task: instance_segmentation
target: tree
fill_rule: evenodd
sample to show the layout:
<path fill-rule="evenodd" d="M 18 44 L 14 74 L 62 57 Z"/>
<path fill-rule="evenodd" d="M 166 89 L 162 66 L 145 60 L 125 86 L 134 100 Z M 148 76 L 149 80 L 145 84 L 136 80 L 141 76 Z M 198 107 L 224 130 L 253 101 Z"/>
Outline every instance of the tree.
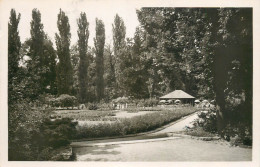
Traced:
<path fill-rule="evenodd" d="M 116 80 L 115 75 L 115 57 L 114 57 L 112 48 L 110 44 L 108 45 L 106 45 L 104 51 L 104 74 L 105 92 L 105 96 L 106 100 L 111 100 L 115 98 L 116 98 L 116 91 L 115 84 Z"/>
<path fill-rule="evenodd" d="M 31 30 L 31 37 L 24 43 L 28 44 L 29 49 L 23 53 L 30 58 L 26 61 L 27 75 L 26 88 L 29 93 L 27 93 L 30 98 L 34 100 L 37 99 L 40 94 L 48 93 L 55 94 L 57 93 L 55 79 L 56 81 L 56 53 L 53 47 L 53 44 L 49 38 L 47 34 L 44 33 L 43 26 L 41 22 L 41 14 L 39 10 L 33 9 L 32 13 Z"/>
<path fill-rule="evenodd" d="M 88 88 L 87 89 L 88 81 L 88 66 L 89 64 L 87 56 L 88 40 L 89 36 L 89 32 L 88 27 L 89 23 L 87 21 L 86 15 L 85 13 L 81 13 L 80 17 L 78 20 L 78 38 L 79 36 L 78 44 L 80 60 L 79 65 L 79 88 L 79 99 L 81 103 L 87 102 L 85 101 L 89 98 L 87 98 Z"/>
<path fill-rule="evenodd" d="M 31 29 L 30 31 L 31 35 L 30 42 L 29 46 L 30 46 L 28 55 L 30 59 L 28 61 L 27 65 L 29 77 L 29 83 L 28 87 L 31 91 L 30 96 L 31 99 L 35 99 L 39 96 L 38 95 L 44 92 L 44 83 L 45 77 L 44 79 L 44 74 L 47 70 L 44 65 L 44 46 L 43 48 L 44 42 L 44 36 L 43 25 L 41 22 L 41 14 L 39 10 L 33 8 L 32 13 Z"/>
<path fill-rule="evenodd" d="M 18 23 L 19 25 L 21 15 L 19 14 L 17 15 L 15 10 L 13 9 L 11 9 L 10 16 L 8 24 L 8 102 L 9 104 L 13 102 L 17 97 L 19 92 L 14 90 L 16 87 L 18 83 L 19 73 L 18 74 L 19 68 L 19 62 L 20 58 L 19 57 L 21 44 L 20 39 L 18 28 Z"/>
<path fill-rule="evenodd" d="M 178 65 L 177 59 L 179 58 L 178 51 L 179 47 L 176 47 L 176 43 L 175 39 L 176 33 L 176 13 L 174 8 L 142 8 L 141 10 L 137 10 L 138 19 L 141 24 L 141 27 L 145 30 L 144 34 L 143 51 L 145 56 L 146 61 L 145 66 L 148 72 L 148 79 L 146 80 L 147 86 L 150 96 L 157 96 L 171 91 L 175 89 L 183 89 L 183 82 L 180 76 L 180 71 Z"/>
<path fill-rule="evenodd" d="M 80 60 L 78 48 L 78 44 L 73 44 L 75 45 L 72 45 L 70 50 L 71 60 L 73 71 L 73 86 L 72 95 L 78 96 L 77 97 L 79 100 L 79 68 Z"/>
<path fill-rule="evenodd" d="M 244 127 L 248 127 L 250 132 L 252 132 L 252 67 L 253 65 L 252 60 L 253 56 L 252 41 L 252 9 L 238 9 L 236 8 L 232 9 L 226 8 L 224 9 L 219 9 L 217 14 L 219 19 L 218 22 L 214 21 L 216 27 L 215 32 L 215 43 L 214 47 L 212 68 L 213 74 L 214 88 L 216 95 L 218 130 L 221 134 L 224 128 L 229 124 L 235 126 L 242 123 Z"/>
<path fill-rule="evenodd" d="M 58 15 L 57 27 L 58 25 L 59 34 L 56 33 L 55 36 L 56 41 L 57 53 L 59 60 L 57 67 L 57 80 L 58 94 L 71 94 L 72 89 L 73 85 L 73 75 L 72 77 L 73 72 L 70 55 L 70 41 L 71 35 L 70 30 L 69 19 L 61 9 Z"/>
<path fill-rule="evenodd" d="M 118 90 L 118 95 L 122 96 L 123 95 L 123 91 L 120 84 L 121 83 L 124 76 L 121 75 L 121 71 L 122 69 L 120 68 L 123 58 L 122 59 L 123 54 L 123 50 L 125 46 L 125 41 L 126 27 L 125 27 L 123 19 L 116 14 L 115 18 L 114 19 L 114 24 L 112 24 L 113 38 L 113 43 L 115 59 L 115 71 L 116 85 L 115 85 L 117 92 Z"/>
<path fill-rule="evenodd" d="M 96 76 L 97 74 L 96 82 L 97 100 L 99 101 L 104 98 L 104 77 L 103 79 L 104 71 L 104 59 L 103 57 L 104 53 L 105 35 L 105 29 L 104 24 L 102 20 L 96 19 L 96 36 L 94 40 L 95 47 L 96 61 Z"/>
<path fill-rule="evenodd" d="M 44 63 L 45 72 L 43 75 L 43 81 L 44 93 L 49 93 L 55 95 L 57 94 L 57 90 L 56 75 L 56 52 L 53 46 L 53 44 L 52 42 L 47 35 L 48 34 L 45 34 L 43 46 L 44 52 L 44 60 L 43 65 Z"/>
<path fill-rule="evenodd" d="M 95 55 L 95 48 L 93 47 L 94 48 L 89 48 L 88 51 L 89 62 L 88 73 L 89 82 L 88 83 L 88 87 L 89 91 L 88 92 L 89 96 L 87 97 L 89 97 L 88 101 L 91 102 L 96 102 L 97 100 L 96 87 L 97 73 L 96 66 L 97 62 L 96 64 L 96 59 L 94 55 Z"/>
<path fill-rule="evenodd" d="M 206 61 L 211 51 L 208 49 L 210 36 L 210 23 L 206 20 L 207 15 L 205 9 L 195 8 L 142 8 L 141 10 L 137 10 L 138 18 L 145 32 L 144 34 L 143 51 L 148 59 L 147 63 L 153 68 L 148 70 L 150 75 L 147 81 L 149 87 L 150 93 L 157 95 L 163 94 L 171 91 L 175 89 L 183 89 L 197 97 L 204 97 L 213 98 L 212 93 L 209 94 L 211 84 L 206 83 L 206 72 L 209 71 Z"/>

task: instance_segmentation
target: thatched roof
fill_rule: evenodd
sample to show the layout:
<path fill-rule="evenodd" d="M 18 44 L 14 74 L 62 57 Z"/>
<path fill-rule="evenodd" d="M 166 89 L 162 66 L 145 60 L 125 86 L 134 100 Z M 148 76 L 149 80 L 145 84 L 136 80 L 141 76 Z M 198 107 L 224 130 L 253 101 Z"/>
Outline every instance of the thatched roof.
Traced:
<path fill-rule="evenodd" d="M 161 97 L 159 98 L 162 99 L 192 99 L 196 98 L 192 96 L 181 90 L 176 90 L 168 94 Z"/>

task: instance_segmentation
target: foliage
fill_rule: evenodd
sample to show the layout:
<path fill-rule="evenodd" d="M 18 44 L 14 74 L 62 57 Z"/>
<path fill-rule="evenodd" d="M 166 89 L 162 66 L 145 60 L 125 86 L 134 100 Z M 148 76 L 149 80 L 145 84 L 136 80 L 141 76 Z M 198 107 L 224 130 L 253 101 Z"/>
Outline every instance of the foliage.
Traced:
<path fill-rule="evenodd" d="M 124 77 L 121 72 L 122 72 L 123 68 L 122 66 L 122 62 L 124 59 L 124 54 L 127 52 L 124 52 L 125 46 L 125 42 L 126 28 L 123 20 L 117 13 L 116 16 L 114 18 L 114 23 L 112 24 L 113 38 L 114 53 L 115 59 L 115 64 L 114 68 L 115 72 L 115 91 L 116 91 L 118 96 L 123 96 L 124 94 L 123 89 L 121 84 L 122 82 L 123 77 Z"/>
<path fill-rule="evenodd" d="M 183 108 L 181 109 L 169 109 L 158 112 L 152 112 L 152 113 L 134 117 L 116 120 L 115 122 L 109 123 L 103 123 L 95 125 L 87 125 L 78 126 L 77 129 L 78 132 L 77 137 L 78 139 L 85 138 L 109 137 L 112 136 L 122 136 L 130 134 L 134 134 L 148 131 L 153 130 L 171 122 L 191 113 L 195 112 L 194 108 Z"/>
<path fill-rule="evenodd" d="M 98 109 L 98 105 L 96 103 L 92 103 L 88 105 L 88 109 L 91 110 L 97 110 Z"/>
<path fill-rule="evenodd" d="M 198 97 L 216 98 L 218 127 L 219 131 L 227 125 L 235 120 L 234 116 L 237 112 L 242 113 L 239 121 L 249 125 L 252 123 L 252 10 L 246 8 L 242 9 L 234 8 L 233 9 L 227 8 L 220 9 L 212 8 L 208 9 L 198 8 L 142 8 L 136 12 L 144 32 L 145 39 L 143 43 L 144 48 L 143 52 L 147 55 L 146 62 L 151 67 L 147 69 L 149 75 L 146 81 L 150 97 L 154 95 L 160 95 L 171 91 L 175 89 L 183 89 L 192 94 Z M 235 102 L 238 105 L 234 106 Z"/>
<path fill-rule="evenodd" d="M 105 29 L 104 24 L 102 20 L 96 19 L 96 37 L 94 40 L 95 47 L 96 61 L 96 84 L 97 100 L 98 102 L 102 99 L 104 98 L 104 77 L 103 79 L 104 71 L 104 60 L 103 56 L 104 54 L 105 36 Z"/>
<path fill-rule="evenodd" d="M 43 143 L 43 146 L 55 148 L 58 148 L 70 144 L 70 140 L 73 138 L 76 133 L 76 128 L 77 122 L 72 122 L 72 119 L 66 118 L 62 118 L 64 119 L 57 119 L 53 121 L 49 119 L 45 119 L 42 124 L 40 128 L 41 135 L 41 139 Z"/>
<path fill-rule="evenodd" d="M 106 45 L 104 49 L 104 80 L 105 88 L 104 93 L 105 99 L 103 100 L 109 101 L 115 98 L 116 98 L 117 94 L 116 96 L 115 84 L 116 80 L 115 75 L 115 58 L 113 54 L 113 51 L 111 45 Z"/>
<path fill-rule="evenodd" d="M 9 95 L 8 98 L 8 102 L 9 104 L 17 98 L 18 96 L 21 96 L 21 94 L 19 95 L 20 91 L 16 90 L 15 91 L 17 83 L 19 83 L 19 75 L 20 71 L 19 66 L 20 57 L 19 56 L 21 44 L 20 39 L 18 28 L 18 23 L 19 25 L 21 15 L 19 14 L 17 15 L 15 10 L 13 9 L 11 9 L 10 16 L 8 24 L 8 91 Z"/>
<path fill-rule="evenodd" d="M 57 104 L 60 104 L 61 107 L 72 107 L 78 104 L 77 99 L 76 97 L 65 94 L 60 95 L 57 99 L 56 97 L 55 102 Z"/>
<path fill-rule="evenodd" d="M 54 114 L 53 113 L 54 117 L 68 118 L 73 119 L 79 121 L 98 121 L 107 120 L 108 116 L 114 115 L 115 113 L 115 111 L 111 110 L 105 110 L 107 111 L 99 110 L 57 110 Z M 111 120 L 113 119 L 108 119 Z"/>
<path fill-rule="evenodd" d="M 88 85 L 88 71 L 89 61 L 87 56 L 88 56 L 87 52 L 88 48 L 88 44 L 89 32 L 88 28 L 89 24 L 86 17 L 86 13 L 81 13 L 80 17 L 78 20 L 78 34 L 79 40 L 78 40 L 79 58 L 80 56 L 78 71 L 79 93 L 79 100 L 81 103 L 85 103 L 87 101 Z"/>
<path fill-rule="evenodd" d="M 217 131 L 217 120 L 216 111 L 214 110 L 210 110 L 208 111 L 201 111 L 198 115 L 199 118 L 194 122 L 194 125 L 197 126 L 202 127 L 205 131 L 213 133 L 216 133 Z"/>
<path fill-rule="evenodd" d="M 197 127 L 195 128 L 187 129 L 185 132 L 185 134 L 193 136 L 202 137 L 206 137 L 210 139 L 210 137 L 216 137 L 216 134 L 205 131 L 202 127 Z"/>
<path fill-rule="evenodd" d="M 29 82 L 28 88 L 29 86 L 32 90 L 30 96 L 31 99 L 36 99 L 38 95 L 44 92 L 44 85 L 45 87 L 44 81 L 45 83 L 44 73 L 46 73 L 47 68 L 46 70 L 44 63 L 44 36 L 43 25 L 41 22 L 41 14 L 38 9 L 33 9 L 32 13 L 31 30 L 31 37 L 29 41 L 29 49 L 28 53 L 29 59 L 27 63 Z"/>
<path fill-rule="evenodd" d="M 71 36 L 70 29 L 69 20 L 65 13 L 60 9 L 58 16 L 57 26 L 59 31 L 59 35 L 57 32 L 55 35 L 57 51 L 57 56 L 58 54 L 59 61 L 57 65 L 57 80 L 58 94 L 71 94 L 73 83 L 73 72 L 70 55 L 70 40 Z"/>
<path fill-rule="evenodd" d="M 217 119 L 216 110 L 217 109 L 213 108 L 208 111 L 207 112 L 203 111 L 198 114 L 198 119 L 194 122 L 195 128 L 194 128 L 187 134 L 192 133 L 193 129 L 194 130 L 196 131 L 201 128 L 206 132 L 209 132 L 209 136 L 213 134 L 218 134 L 222 137 L 228 141 L 232 141 L 232 144 L 236 145 L 241 144 L 248 145 L 252 145 L 252 130 L 250 129 L 250 125 L 248 125 L 244 122 L 239 120 L 238 117 L 239 119 L 241 113 L 235 113 L 238 115 L 232 115 L 234 116 L 233 121 L 235 121 L 228 124 L 228 125 L 219 132 L 217 128 Z"/>
<path fill-rule="evenodd" d="M 24 100 L 17 100 L 15 104 L 10 104 L 8 108 L 8 120 L 9 118 L 8 127 L 8 156 L 9 160 L 34 160 L 37 158 L 36 155 L 38 146 L 36 145 L 38 144 L 33 141 L 35 135 L 39 134 L 39 127 L 44 117 L 43 113 L 37 110 L 36 111 L 32 110 L 28 104 L 28 102 Z"/>
<path fill-rule="evenodd" d="M 44 93 L 47 93 L 55 95 L 57 94 L 57 90 L 56 73 L 56 56 L 57 58 L 56 52 L 53 46 L 53 44 L 50 38 L 49 38 L 46 33 L 44 37 L 44 42 L 43 46 L 44 50 L 44 65 L 45 71 L 43 75 L 44 80 L 43 83 Z"/>
<path fill-rule="evenodd" d="M 153 107 L 158 105 L 159 102 L 160 101 L 154 98 L 152 98 L 144 100 L 144 102 L 143 106 L 146 107 Z"/>
<path fill-rule="evenodd" d="M 69 141 L 75 133 L 75 126 L 78 124 L 70 121 L 72 120 L 67 118 L 64 119 L 52 121 L 48 119 L 49 111 L 47 110 L 32 109 L 28 101 L 24 100 L 18 100 L 17 103 L 9 105 L 8 118 L 9 116 L 8 131 L 9 132 L 8 139 L 8 159 L 12 161 L 41 160 L 58 160 L 53 158 L 57 155 L 57 149 L 67 145 L 71 142 Z M 62 157 L 58 158 L 62 160 Z"/>

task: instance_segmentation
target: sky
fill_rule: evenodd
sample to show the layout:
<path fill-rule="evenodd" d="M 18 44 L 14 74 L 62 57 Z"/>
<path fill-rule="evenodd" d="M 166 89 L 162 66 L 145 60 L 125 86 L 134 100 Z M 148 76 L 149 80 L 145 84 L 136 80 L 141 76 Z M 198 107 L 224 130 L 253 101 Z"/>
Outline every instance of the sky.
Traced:
<path fill-rule="evenodd" d="M 116 14 L 123 18 L 126 28 L 126 37 L 133 37 L 136 28 L 139 24 L 137 17 L 136 12 L 137 7 L 130 3 L 127 3 L 127 1 L 119 1 L 112 3 L 106 3 L 105 1 L 97 0 L 75 0 L 53 1 L 45 0 L 31 1 L 27 0 L 19 1 L 11 1 L 7 4 L 10 13 L 11 8 L 15 9 L 17 13 L 21 13 L 21 19 L 19 25 L 19 32 L 22 43 L 23 42 L 30 37 L 30 23 L 32 19 L 31 12 L 32 14 L 32 9 L 36 8 L 40 10 L 42 22 L 44 26 L 44 30 L 55 44 L 55 35 L 58 31 L 57 24 L 57 17 L 60 7 L 64 12 L 68 16 L 71 29 L 71 46 L 75 44 L 78 40 L 77 29 L 78 29 L 77 22 L 81 12 L 86 12 L 87 17 L 89 24 L 89 31 L 90 33 L 88 45 L 90 46 L 94 46 L 93 38 L 95 37 L 95 19 L 98 18 L 104 22 L 105 26 L 106 40 L 106 44 L 113 44 L 112 37 L 112 25 Z"/>

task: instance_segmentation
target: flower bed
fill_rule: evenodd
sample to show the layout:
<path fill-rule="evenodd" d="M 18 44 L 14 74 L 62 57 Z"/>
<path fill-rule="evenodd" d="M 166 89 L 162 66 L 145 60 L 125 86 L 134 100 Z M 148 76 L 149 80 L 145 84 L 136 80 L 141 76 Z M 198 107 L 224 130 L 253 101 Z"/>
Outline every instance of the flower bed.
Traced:
<path fill-rule="evenodd" d="M 138 116 L 130 118 L 119 119 L 114 122 L 115 123 L 102 123 L 95 125 L 88 125 L 78 126 L 77 129 L 77 134 L 76 138 L 78 139 L 89 138 L 110 137 L 115 136 L 121 136 L 138 133 L 150 131 L 160 127 L 178 119 L 182 117 L 190 114 L 195 112 L 196 110 L 195 108 L 191 107 L 182 107 L 184 108 L 165 109 L 159 112 L 152 112 L 148 114 Z"/>

